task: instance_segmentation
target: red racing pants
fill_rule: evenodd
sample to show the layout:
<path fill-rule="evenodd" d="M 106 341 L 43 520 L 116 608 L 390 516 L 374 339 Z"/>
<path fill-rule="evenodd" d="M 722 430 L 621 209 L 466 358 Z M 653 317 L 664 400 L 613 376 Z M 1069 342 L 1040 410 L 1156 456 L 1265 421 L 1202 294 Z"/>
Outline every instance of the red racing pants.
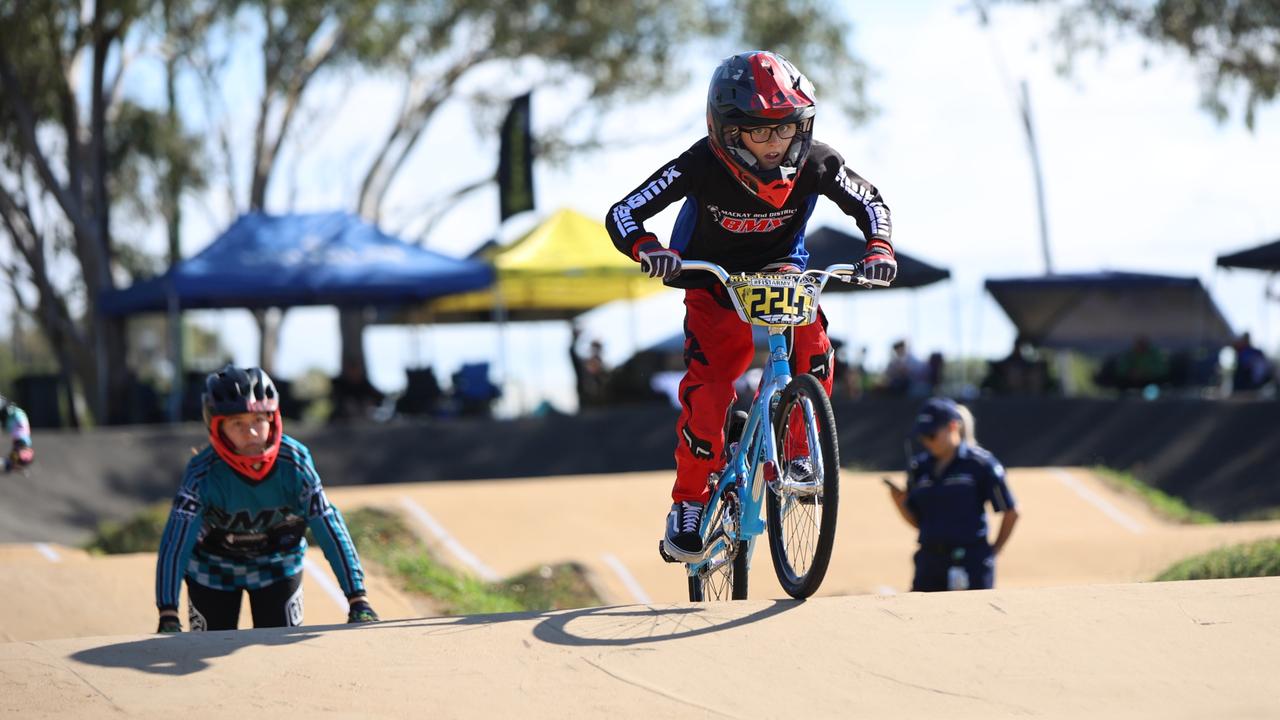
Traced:
<path fill-rule="evenodd" d="M 709 497 L 708 475 L 723 468 L 724 433 L 728 412 L 737 398 L 733 383 L 749 369 L 756 352 L 751 327 L 739 318 L 723 285 L 715 285 L 710 288 L 686 290 L 684 362 L 687 370 L 679 388 L 681 411 L 677 424 L 676 479 L 672 492 L 672 500 L 705 502 Z M 794 328 L 791 350 L 791 368 L 793 375 L 807 372 L 818 378 L 828 393 L 832 390 L 833 350 L 827 334 L 825 315 L 819 309 L 818 322 Z M 808 444 L 801 427 L 797 437 L 788 439 L 788 443 Z"/>

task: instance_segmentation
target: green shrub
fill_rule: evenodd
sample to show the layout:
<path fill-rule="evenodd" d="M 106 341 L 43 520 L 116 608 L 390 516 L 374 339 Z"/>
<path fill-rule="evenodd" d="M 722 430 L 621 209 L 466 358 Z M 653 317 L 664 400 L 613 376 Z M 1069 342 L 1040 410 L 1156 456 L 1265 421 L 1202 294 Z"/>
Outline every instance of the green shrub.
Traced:
<path fill-rule="evenodd" d="M 1156 577 L 1156 581 L 1193 580 L 1275 576 L 1280 576 L 1280 538 L 1271 538 L 1222 548 L 1185 559 L 1168 568 Z"/>
<path fill-rule="evenodd" d="M 157 552 L 171 505 L 164 503 L 147 507 L 129 519 L 122 521 L 106 521 L 100 522 L 94 534 L 85 546 L 86 551 L 96 554 L 114 554 L 144 552 Z"/>

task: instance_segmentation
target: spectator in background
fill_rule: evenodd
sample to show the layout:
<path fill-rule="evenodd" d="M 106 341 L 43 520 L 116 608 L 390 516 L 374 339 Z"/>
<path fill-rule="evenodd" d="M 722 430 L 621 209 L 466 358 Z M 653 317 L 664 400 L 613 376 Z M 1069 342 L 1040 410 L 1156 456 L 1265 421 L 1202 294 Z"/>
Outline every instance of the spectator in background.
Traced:
<path fill-rule="evenodd" d="M 0 461 L 0 467 L 6 472 L 16 467 L 24 467 L 30 465 L 34 460 L 34 450 L 32 444 L 30 426 L 26 413 L 18 406 L 10 401 L 4 396 L 0 394 L 0 429 L 11 438 L 12 444 L 10 453 Z"/>
<path fill-rule="evenodd" d="M 571 336 L 570 355 L 576 378 L 576 385 L 580 408 L 599 407 L 608 403 L 608 389 L 610 372 L 603 358 L 603 344 L 598 340 L 591 340 L 589 354 L 584 357 L 578 354 L 578 344 L 582 333 L 576 322 L 571 328 Z"/>
<path fill-rule="evenodd" d="M 1260 349 L 1252 345 L 1250 333 L 1245 332 L 1231 345 L 1235 352 L 1235 363 L 1233 372 L 1232 393 L 1237 393 L 1254 391 L 1260 388 L 1272 379 L 1273 370 L 1268 360 Z"/>
<path fill-rule="evenodd" d="M 912 590 L 927 592 L 948 590 L 987 589 L 994 587 L 995 559 L 1007 542 L 1018 519 L 1015 500 L 1006 483 L 1005 471 L 998 459 L 977 444 L 975 423 L 967 408 L 945 398 L 932 398 L 919 410 L 912 433 L 926 451 L 913 458 L 904 490 L 885 477 L 894 504 L 904 519 L 919 531 Z M 988 540 L 988 525 L 985 507 L 989 503 L 1003 517 L 994 543 Z"/>
<path fill-rule="evenodd" d="M 1057 386 L 1049 371 L 1047 362 L 1040 354 L 1034 343 L 1020 334 L 1016 339 L 1009 355 L 1001 360 L 989 363 L 988 375 L 982 380 L 982 389 L 996 395 L 1040 396 L 1055 391 Z"/>
<path fill-rule="evenodd" d="M 859 346 L 856 351 L 850 351 L 848 361 L 841 364 L 842 374 L 837 376 L 836 381 L 843 390 L 847 397 L 853 400 L 858 400 L 862 398 L 868 387 L 868 379 L 865 367 L 867 346 Z"/>
<path fill-rule="evenodd" d="M 1167 382 L 1169 375 L 1169 362 L 1165 353 L 1153 345 L 1147 336 L 1138 336 L 1128 350 L 1117 357 L 1116 366 L 1117 386 L 1121 389 L 1141 389 L 1151 385 L 1160 385 Z"/>
<path fill-rule="evenodd" d="M 940 390 L 945 378 L 945 360 L 942 353 L 936 351 L 931 353 L 925 365 L 924 383 L 923 394 L 931 396 L 937 394 Z"/>
<path fill-rule="evenodd" d="M 899 339 L 892 345 L 891 354 L 882 381 L 882 388 L 886 393 L 896 396 L 906 396 L 912 393 L 913 387 L 923 375 L 922 364 L 911 354 L 905 339 Z"/>
<path fill-rule="evenodd" d="M 359 364 L 349 363 L 343 366 L 342 374 L 332 381 L 331 392 L 333 406 L 330 421 L 358 419 L 369 419 L 376 408 L 382 403 L 384 395 L 368 381 L 366 371 Z"/>

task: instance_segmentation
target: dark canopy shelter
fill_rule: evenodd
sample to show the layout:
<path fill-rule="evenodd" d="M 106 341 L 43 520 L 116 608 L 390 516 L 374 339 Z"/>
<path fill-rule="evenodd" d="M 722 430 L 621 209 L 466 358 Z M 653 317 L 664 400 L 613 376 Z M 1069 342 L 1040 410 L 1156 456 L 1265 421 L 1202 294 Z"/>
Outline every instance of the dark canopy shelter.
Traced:
<path fill-rule="evenodd" d="M 855 262 L 863 256 L 867 242 L 862 238 L 827 226 L 806 234 L 804 244 L 809 253 L 808 269 L 821 269 L 833 264 Z M 949 270 L 937 267 L 901 252 L 895 252 L 900 270 L 892 288 L 913 288 L 922 287 L 949 278 Z M 843 292 L 863 289 L 854 284 L 833 281 L 828 284 L 824 292 Z"/>
<path fill-rule="evenodd" d="M 1146 337 L 1152 344 L 1167 350 L 1186 350 L 1200 348 L 1219 348 L 1231 342 L 1233 334 L 1226 320 L 1198 279 L 1123 272 L 1101 272 L 987 280 L 985 286 L 1009 317 L 1023 338 L 1042 347 L 1097 353 L 1118 352 L 1130 347 L 1138 337 Z"/>
<path fill-rule="evenodd" d="M 386 234 L 351 213 L 333 212 L 274 216 L 261 213 L 246 213 L 200 253 L 182 262 L 160 277 L 104 294 L 102 306 L 105 313 L 119 315 L 169 310 L 171 301 L 179 308 L 255 308 L 318 305 L 396 305 L 486 287 L 493 283 L 493 269 L 483 262 L 455 259 L 412 245 Z"/>
<path fill-rule="evenodd" d="M 1280 271 L 1280 239 L 1276 241 L 1222 256 L 1217 257 L 1217 265 L 1224 267 L 1237 268 L 1244 268 L 1268 271 Z"/>

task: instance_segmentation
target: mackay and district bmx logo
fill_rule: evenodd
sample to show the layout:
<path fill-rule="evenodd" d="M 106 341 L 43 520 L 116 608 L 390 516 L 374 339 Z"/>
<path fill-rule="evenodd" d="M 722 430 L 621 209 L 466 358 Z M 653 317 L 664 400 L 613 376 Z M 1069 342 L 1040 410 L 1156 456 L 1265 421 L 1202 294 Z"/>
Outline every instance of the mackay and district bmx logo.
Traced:
<path fill-rule="evenodd" d="M 786 209 L 762 213 L 738 212 L 725 210 L 715 205 L 708 205 L 707 209 L 716 225 L 730 232 L 742 234 L 749 233 L 764 233 L 776 230 L 788 222 L 796 213 L 797 209 Z"/>

